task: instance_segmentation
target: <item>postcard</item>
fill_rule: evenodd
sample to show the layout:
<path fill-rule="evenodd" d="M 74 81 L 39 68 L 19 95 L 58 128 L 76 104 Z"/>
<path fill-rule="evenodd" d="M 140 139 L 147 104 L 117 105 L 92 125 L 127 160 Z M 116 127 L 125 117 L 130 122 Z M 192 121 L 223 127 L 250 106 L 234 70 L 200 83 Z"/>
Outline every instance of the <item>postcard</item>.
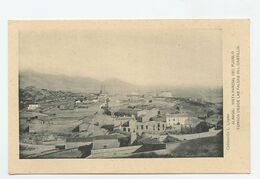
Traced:
<path fill-rule="evenodd" d="M 9 21 L 9 174 L 38 174 L 53 173 L 57 174 L 74 173 L 94 173 L 98 174 L 107 173 L 250 173 L 250 126 L 249 39 L 249 19 L 203 20 L 165 20 L 63 20 Z"/>

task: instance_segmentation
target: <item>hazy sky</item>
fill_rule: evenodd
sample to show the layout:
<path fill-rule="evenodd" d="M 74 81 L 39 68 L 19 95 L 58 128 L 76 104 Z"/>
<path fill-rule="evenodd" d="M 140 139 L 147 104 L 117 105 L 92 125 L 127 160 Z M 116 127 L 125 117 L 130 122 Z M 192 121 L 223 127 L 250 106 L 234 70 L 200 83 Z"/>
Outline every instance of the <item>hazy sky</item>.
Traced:
<path fill-rule="evenodd" d="M 83 30 L 74 31 L 70 30 L 21 31 L 19 37 L 20 70 L 32 70 L 43 73 L 57 74 L 61 74 L 90 77 L 100 80 L 104 80 L 108 78 L 117 78 L 130 83 L 141 85 L 163 85 L 178 86 L 183 85 L 188 86 L 192 85 L 213 86 L 222 86 L 222 38 L 221 31 L 216 29 L 176 29 L 164 30 L 149 28 L 142 29 L 125 27 L 121 27 L 115 28 L 108 28 L 104 29 L 98 28 L 91 28 Z"/>

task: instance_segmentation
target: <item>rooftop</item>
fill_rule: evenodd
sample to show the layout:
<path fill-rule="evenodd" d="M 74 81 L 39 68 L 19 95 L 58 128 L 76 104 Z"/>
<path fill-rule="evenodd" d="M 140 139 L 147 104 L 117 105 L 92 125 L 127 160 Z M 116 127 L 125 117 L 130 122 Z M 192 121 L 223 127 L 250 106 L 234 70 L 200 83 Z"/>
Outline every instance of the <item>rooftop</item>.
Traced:
<path fill-rule="evenodd" d="M 82 138 L 77 138 L 79 137 L 75 138 L 68 138 L 67 137 L 66 142 L 90 142 L 94 140 L 108 140 L 113 139 L 117 139 L 120 137 L 116 134 L 114 135 L 102 135 L 90 137 Z"/>
<path fill-rule="evenodd" d="M 127 120 L 135 119 L 135 117 L 133 116 L 120 116 L 122 117 L 117 117 L 116 120 L 126 120 L 129 119 Z"/>
<path fill-rule="evenodd" d="M 179 113 L 175 114 L 166 114 L 166 117 L 189 117 L 190 115 L 186 113 Z"/>
<path fill-rule="evenodd" d="M 118 139 L 118 136 L 116 135 L 99 135 L 101 136 L 96 136 L 91 139 L 96 140 L 100 140 L 113 139 Z"/>

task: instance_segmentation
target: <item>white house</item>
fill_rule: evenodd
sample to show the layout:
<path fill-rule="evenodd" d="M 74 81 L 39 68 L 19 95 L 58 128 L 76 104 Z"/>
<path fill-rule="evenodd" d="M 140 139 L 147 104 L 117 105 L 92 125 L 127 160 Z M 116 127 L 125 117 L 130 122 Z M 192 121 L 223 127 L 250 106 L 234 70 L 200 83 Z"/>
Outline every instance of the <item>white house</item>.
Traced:
<path fill-rule="evenodd" d="M 79 100 L 75 101 L 75 104 L 81 104 L 81 102 L 82 101 Z"/>
<path fill-rule="evenodd" d="M 189 115 L 188 115 L 184 113 L 179 113 L 177 114 L 167 114 L 166 117 L 166 125 L 169 126 L 180 125 L 184 125 L 186 120 L 190 119 L 189 118 Z"/>
<path fill-rule="evenodd" d="M 30 110 L 34 110 L 40 107 L 39 106 L 38 104 L 29 104 L 28 108 L 26 109 Z"/>
<path fill-rule="evenodd" d="M 137 122 L 136 125 L 136 131 L 140 136 L 143 133 L 158 133 L 162 132 L 166 130 L 166 123 L 162 121 L 148 121 L 146 122 Z"/>

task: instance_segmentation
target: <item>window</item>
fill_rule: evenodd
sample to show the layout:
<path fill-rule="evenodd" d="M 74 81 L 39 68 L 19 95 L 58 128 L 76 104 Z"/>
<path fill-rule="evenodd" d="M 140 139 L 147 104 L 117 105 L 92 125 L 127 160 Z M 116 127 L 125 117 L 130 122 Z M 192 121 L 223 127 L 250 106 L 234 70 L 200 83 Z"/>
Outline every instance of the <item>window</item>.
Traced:
<path fill-rule="evenodd" d="M 160 123 L 158 123 L 158 129 L 160 127 Z"/>
<path fill-rule="evenodd" d="M 153 130 L 155 130 L 155 125 L 153 125 Z"/>
<path fill-rule="evenodd" d="M 130 128 L 128 128 L 128 132 L 130 132 Z"/>
<path fill-rule="evenodd" d="M 126 131 L 126 128 L 123 128 L 123 131 Z"/>
<path fill-rule="evenodd" d="M 148 125 L 146 125 L 146 130 L 148 130 Z"/>
<path fill-rule="evenodd" d="M 138 129 L 138 124 L 136 127 L 137 131 Z"/>
<path fill-rule="evenodd" d="M 141 129 L 143 130 L 143 125 L 141 125 Z"/>

